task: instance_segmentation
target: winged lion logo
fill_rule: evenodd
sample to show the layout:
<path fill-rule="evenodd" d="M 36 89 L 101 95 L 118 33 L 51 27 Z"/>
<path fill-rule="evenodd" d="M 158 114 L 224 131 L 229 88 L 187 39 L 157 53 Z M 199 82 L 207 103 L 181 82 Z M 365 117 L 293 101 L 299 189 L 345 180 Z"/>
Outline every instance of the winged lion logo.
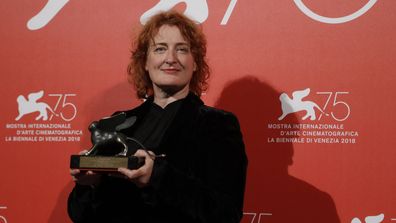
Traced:
<path fill-rule="evenodd" d="M 282 120 L 283 119 L 289 114 L 301 111 L 306 111 L 306 115 L 302 118 L 304 120 L 308 118 L 310 118 L 310 120 L 316 120 L 316 117 L 315 108 L 319 110 L 324 115 L 328 116 L 328 114 L 323 111 L 315 102 L 309 101 L 302 101 L 303 98 L 309 95 L 310 91 L 310 88 L 305 88 L 307 89 L 296 91 L 295 90 L 292 94 L 292 98 L 289 97 L 286 93 L 282 93 L 279 98 L 281 102 L 282 115 L 278 118 L 278 120 Z"/>
<path fill-rule="evenodd" d="M 44 94 L 43 90 L 40 91 L 31 93 L 29 93 L 27 101 L 26 99 L 23 95 L 19 95 L 17 98 L 18 108 L 19 115 L 15 118 L 16 121 L 20 120 L 24 115 L 29 114 L 35 112 L 39 112 L 39 115 L 34 119 L 37 120 L 48 120 L 48 115 L 47 110 L 51 112 L 53 114 L 57 116 L 58 116 L 50 107 L 49 105 L 43 102 L 37 102 Z"/>

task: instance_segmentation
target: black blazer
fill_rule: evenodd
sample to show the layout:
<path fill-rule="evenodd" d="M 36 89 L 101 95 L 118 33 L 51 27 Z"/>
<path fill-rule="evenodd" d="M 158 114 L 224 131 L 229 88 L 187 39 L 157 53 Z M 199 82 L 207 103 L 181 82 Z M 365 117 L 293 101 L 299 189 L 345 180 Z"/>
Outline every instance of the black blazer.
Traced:
<path fill-rule="evenodd" d="M 237 119 L 233 114 L 207 106 L 194 94 L 190 93 L 183 101 L 172 123 L 167 130 L 160 144 L 158 153 L 166 154 L 166 159 L 156 159 L 149 185 L 142 189 L 137 188 L 134 184 L 125 180 L 112 177 L 104 176 L 100 185 L 96 189 L 86 186 L 76 185 L 69 197 L 68 204 L 69 215 L 74 222 L 163 222 L 204 223 L 208 222 L 221 223 L 228 223 L 239 222 L 242 217 L 242 213 L 247 161 L 242 136 Z M 149 99 L 137 108 L 126 111 L 127 117 L 137 116 L 136 124 L 129 129 L 123 130 L 124 134 L 131 135 L 149 109 L 153 99 Z"/>

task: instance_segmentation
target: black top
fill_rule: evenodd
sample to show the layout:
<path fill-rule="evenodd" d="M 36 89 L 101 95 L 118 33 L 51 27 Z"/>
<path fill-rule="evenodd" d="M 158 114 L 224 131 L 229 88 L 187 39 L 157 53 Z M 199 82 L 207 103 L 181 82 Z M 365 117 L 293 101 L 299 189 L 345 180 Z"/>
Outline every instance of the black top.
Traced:
<path fill-rule="evenodd" d="M 136 128 L 132 135 L 136 139 L 144 145 L 146 149 L 157 153 L 158 149 L 157 149 L 163 137 L 165 132 L 172 122 L 178 110 L 183 99 L 172 102 L 164 108 L 161 107 L 153 102 L 152 102 L 147 114 L 144 118 L 142 122 Z"/>
<path fill-rule="evenodd" d="M 151 99 L 136 108 L 125 112 L 127 117 L 136 116 L 136 122 L 132 127 L 120 131 L 128 137 L 139 137 L 149 145 L 151 144 L 158 154 L 166 154 L 165 158 L 155 159 L 152 175 L 148 186 L 139 188 L 133 183 L 124 179 L 106 176 L 102 176 L 102 181 L 97 187 L 93 188 L 76 184 L 68 199 L 68 213 L 73 222 L 150 223 L 239 223 L 242 217 L 243 201 L 247 163 L 247 159 L 238 122 L 235 116 L 231 113 L 206 106 L 198 97 L 190 93 L 180 104 L 175 114 L 152 122 L 152 118 L 146 118 L 150 112 L 156 113 Z M 167 129 L 154 134 L 152 139 L 139 136 L 140 133 L 144 136 L 150 135 L 150 131 L 143 130 L 143 123 L 155 126 L 154 122 L 159 123 L 160 129 Z M 160 139 L 158 146 L 152 144 L 155 138 Z M 154 128 L 154 132 L 158 131 Z"/>

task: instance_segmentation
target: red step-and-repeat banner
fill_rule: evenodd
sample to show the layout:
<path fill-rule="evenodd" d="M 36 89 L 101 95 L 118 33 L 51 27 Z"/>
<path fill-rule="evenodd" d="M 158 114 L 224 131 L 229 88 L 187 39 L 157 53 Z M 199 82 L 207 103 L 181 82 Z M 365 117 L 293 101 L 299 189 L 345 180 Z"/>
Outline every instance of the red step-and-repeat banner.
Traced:
<path fill-rule="evenodd" d="M 90 147 L 89 123 L 116 111 L 133 107 L 141 103 L 126 79 L 126 68 L 129 60 L 131 42 L 145 20 L 158 11 L 176 8 L 202 24 L 208 39 L 208 56 L 213 75 L 210 80 L 210 88 L 201 98 L 209 105 L 232 111 L 240 120 L 249 161 L 243 223 L 285 222 L 336 222 L 337 218 L 346 223 L 396 223 L 396 152 L 394 143 L 396 80 L 396 0 L 296 0 L 292 1 L 234 0 L 79 0 L 2 0 L 0 7 L 1 59 L 0 162 L 0 223 L 27 222 L 69 222 L 66 211 L 66 199 L 73 186 L 68 167 L 70 155 Z"/>

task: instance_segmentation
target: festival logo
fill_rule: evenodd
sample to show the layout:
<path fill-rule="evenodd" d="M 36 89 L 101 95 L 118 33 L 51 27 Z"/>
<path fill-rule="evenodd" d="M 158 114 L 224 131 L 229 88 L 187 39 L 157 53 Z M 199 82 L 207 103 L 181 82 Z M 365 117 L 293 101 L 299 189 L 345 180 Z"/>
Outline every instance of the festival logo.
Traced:
<path fill-rule="evenodd" d="M 39 90 L 41 91 L 30 93 L 27 100 L 22 94 L 17 97 L 18 109 L 18 115 L 15 119 L 15 121 L 19 121 L 22 117 L 31 113 L 39 112 L 39 115 L 34 119 L 38 121 L 41 120 L 45 121 L 52 120 L 53 116 L 59 117 L 65 121 L 72 121 L 76 117 L 77 113 L 77 107 L 72 103 L 68 101 L 69 97 L 76 96 L 76 94 L 49 94 L 48 97 L 57 97 L 57 101 L 53 109 L 45 102 L 36 102 L 44 96 L 44 90 Z M 63 114 L 63 111 L 67 109 L 68 110 L 69 116 Z M 62 111 L 58 114 L 54 112 L 61 108 Z M 48 111 L 51 113 L 48 119 Z"/>
<path fill-rule="evenodd" d="M 140 19 L 141 23 L 145 24 L 149 17 L 159 12 L 168 10 L 180 3 L 186 3 L 186 9 L 184 14 L 199 23 L 203 23 L 208 18 L 209 12 L 208 6 L 206 0 L 160 0 L 155 6 L 143 13 Z M 336 24 L 345 23 L 354 20 L 363 15 L 374 6 L 377 0 L 371 0 L 358 10 L 350 15 L 335 18 L 322 16 L 314 12 L 310 9 L 300 0 L 294 0 L 294 2 L 299 9 L 307 16 L 312 19 L 323 23 L 332 24 Z M 39 13 L 30 19 L 27 23 L 27 28 L 30 30 L 37 30 L 46 26 L 64 7 L 70 0 L 49 0 Z M 222 25 L 226 25 L 238 0 L 231 0 L 220 24 Z"/>
<path fill-rule="evenodd" d="M 291 97 L 285 92 L 281 93 L 279 97 L 280 103 L 280 116 L 276 117 L 279 123 L 267 123 L 267 128 L 274 133 L 276 137 L 268 137 L 267 143 L 300 143 L 347 144 L 355 144 L 359 134 L 357 130 L 347 128 L 345 122 L 350 118 L 351 112 L 351 108 L 347 97 L 351 92 L 339 91 L 332 92 L 326 91 L 322 91 L 316 92 L 315 100 L 310 99 L 311 88 L 305 88 L 302 90 L 296 90 L 292 92 Z M 301 120 L 298 122 L 288 117 L 293 115 Z"/>
<path fill-rule="evenodd" d="M 281 109 L 282 113 L 278 120 L 282 120 L 288 115 L 294 113 L 298 113 L 305 112 L 305 116 L 301 117 L 303 121 L 309 118 L 310 121 L 321 120 L 323 115 L 330 116 L 333 120 L 338 122 L 342 122 L 348 119 L 350 115 L 351 111 L 350 105 L 346 102 L 339 98 L 343 95 L 348 95 L 350 92 L 316 92 L 317 95 L 325 96 L 326 101 L 321 108 L 315 101 L 305 100 L 303 101 L 302 99 L 307 97 L 310 93 L 310 88 L 307 88 L 303 90 L 297 90 L 292 93 L 292 98 L 289 97 L 287 93 L 282 93 L 279 98 L 281 105 Z M 330 109 L 330 115 L 324 111 L 327 110 Z M 319 116 L 315 115 L 317 110 L 319 112 Z"/>
<path fill-rule="evenodd" d="M 13 119 L 17 122 L 13 123 L 7 123 L 5 127 L 6 134 L 5 139 L 6 142 L 71 142 L 76 142 L 80 141 L 80 137 L 83 133 L 81 129 L 73 129 L 72 122 L 77 117 L 77 107 L 73 101 L 73 97 L 77 96 L 76 94 L 64 93 L 53 93 L 45 95 L 44 90 L 40 90 L 28 94 L 26 99 L 22 94 L 16 97 L 17 104 L 17 114 Z M 47 99 L 44 102 L 43 98 Z"/>

